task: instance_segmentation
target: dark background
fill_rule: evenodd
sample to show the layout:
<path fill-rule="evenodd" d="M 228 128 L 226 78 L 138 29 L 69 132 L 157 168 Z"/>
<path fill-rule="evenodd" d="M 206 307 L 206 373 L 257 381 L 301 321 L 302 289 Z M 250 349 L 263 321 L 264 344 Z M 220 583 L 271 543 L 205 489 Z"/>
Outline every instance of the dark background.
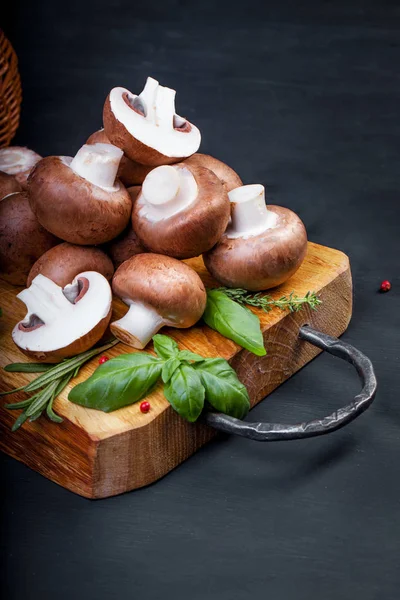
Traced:
<path fill-rule="evenodd" d="M 42 154 L 73 154 L 101 121 L 102 104 L 110 88 L 119 84 L 138 92 L 149 74 L 177 90 L 177 110 L 199 126 L 203 135 L 202 151 L 214 154 L 238 170 L 246 183 L 264 182 L 270 202 L 288 206 L 300 214 L 313 241 L 339 248 L 350 255 L 355 287 L 354 318 L 344 338 L 364 351 L 374 361 L 380 385 L 376 402 L 366 414 L 346 428 L 329 436 L 305 441 L 265 445 L 224 437 L 210 444 L 162 480 L 145 489 L 102 501 L 89 501 L 69 493 L 10 458 L 1 455 L 3 572 L 0 589 L 7 600 L 129 599 L 230 600 L 267 597 L 276 600 L 399 599 L 400 509 L 399 299 L 400 9 L 398 2 L 241 2 L 127 1 L 67 2 L 19 0 L 3 24 L 19 56 L 24 95 L 21 125 L 14 143 L 26 144 Z M 358 389 L 355 373 L 340 361 L 322 355 L 252 412 L 254 418 L 293 421 L 320 416 L 346 402 Z M 386 295 L 377 292 L 381 279 L 391 279 L 394 289 Z"/>

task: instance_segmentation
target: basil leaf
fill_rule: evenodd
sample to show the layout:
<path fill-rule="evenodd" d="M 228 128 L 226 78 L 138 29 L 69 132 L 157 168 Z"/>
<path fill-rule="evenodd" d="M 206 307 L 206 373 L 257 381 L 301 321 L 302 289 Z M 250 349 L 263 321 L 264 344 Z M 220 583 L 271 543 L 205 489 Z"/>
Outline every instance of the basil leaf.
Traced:
<path fill-rule="evenodd" d="M 203 385 L 205 389 L 205 399 L 218 411 L 239 419 L 244 417 L 247 413 L 250 407 L 250 403 L 248 393 L 246 388 L 238 379 L 236 373 L 226 360 L 219 358 L 214 359 L 208 359 L 204 362 L 200 364 L 195 364 L 194 367 L 200 376 Z"/>
<path fill-rule="evenodd" d="M 175 356 L 179 353 L 179 349 L 177 343 L 173 339 L 168 336 L 160 334 L 155 334 L 152 339 L 154 346 L 154 350 L 159 357 L 164 359 L 168 359 Z"/>
<path fill-rule="evenodd" d="M 259 319 L 251 311 L 232 300 L 228 296 L 222 292 L 217 290 L 207 290 L 207 303 L 203 318 L 207 325 L 220 333 L 258 356 L 262 356 L 266 354 Z"/>
<path fill-rule="evenodd" d="M 176 370 L 169 381 L 164 387 L 164 395 L 176 412 L 182 417 L 191 422 L 195 422 L 203 410 L 205 397 L 205 391 L 198 374 L 191 365 L 181 364 Z"/>
<path fill-rule="evenodd" d="M 169 358 L 165 363 L 162 369 L 162 374 L 161 374 L 163 382 L 166 383 L 170 380 L 172 376 L 175 371 L 180 365 L 181 363 L 179 359 L 175 358 Z"/>
<path fill-rule="evenodd" d="M 192 361 L 197 362 L 201 362 L 207 359 L 197 354 L 187 350 L 183 350 L 179 352 L 178 357 L 181 360 Z"/>
<path fill-rule="evenodd" d="M 134 353 L 130 354 L 124 354 L 110 360 L 98 367 L 92 376 L 84 382 L 76 386 L 69 392 L 68 400 L 88 408 L 92 408 L 108 412 L 116 410 L 124 406 L 132 404 L 138 401 L 146 395 L 160 377 L 163 363 L 160 359 L 146 353 Z"/>

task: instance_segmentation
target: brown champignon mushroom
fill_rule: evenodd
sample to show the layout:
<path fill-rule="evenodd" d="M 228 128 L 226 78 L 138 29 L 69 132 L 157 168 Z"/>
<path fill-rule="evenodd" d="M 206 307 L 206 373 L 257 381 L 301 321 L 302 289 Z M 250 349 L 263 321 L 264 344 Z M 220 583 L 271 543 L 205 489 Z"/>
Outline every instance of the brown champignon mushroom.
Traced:
<path fill-rule="evenodd" d="M 42 227 L 31 210 L 26 192 L 18 192 L 8 196 L 0 202 L 0 277 L 13 285 L 25 285 L 26 279 L 32 266 L 40 256 L 55 245 L 59 243 L 58 239 Z"/>
<path fill-rule="evenodd" d="M 12 193 L 19 192 L 23 190 L 22 186 L 19 183 L 14 176 L 1 171 L 0 172 L 0 200 Z"/>
<path fill-rule="evenodd" d="M 112 297 L 110 285 L 103 275 L 96 272 L 86 271 L 81 273 L 68 285 L 63 288 L 40 273 L 34 278 L 30 287 L 19 293 L 17 297 L 26 305 L 28 311 L 26 317 L 15 326 L 12 333 L 13 341 L 25 355 L 38 360 L 49 362 L 57 362 L 85 351 L 98 342 L 103 335 L 109 323 L 112 311 L 111 307 Z"/>
<path fill-rule="evenodd" d="M 113 277 L 114 269 L 111 259 L 101 249 L 94 247 L 76 245 L 65 242 L 55 246 L 43 254 L 35 263 L 30 270 L 27 281 L 27 286 L 31 286 L 32 280 L 40 273 L 53 281 L 58 285 L 63 287 L 70 283 L 79 273 L 86 271 L 95 271 L 101 273 L 108 281 Z"/>
<path fill-rule="evenodd" d="M 184 161 L 184 163 L 190 166 L 201 166 L 207 168 L 215 173 L 215 174 L 221 181 L 226 191 L 229 192 L 234 189 L 243 185 L 242 181 L 238 174 L 229 166 L 221 161 L 209 155 L 199 153 L 195 153 Z"/>
<path fill-rule="evenodd" d="M 132 186 L 141 185 L 146 176 L 153 167 L 143 165 L 131 160 L 127 156 L 123 155 L 118 169 L 117 176 L 125 186 Z M 86 142 L 86 144 L 103 143 L 110 143 L 110 141 L 106 135 L 104 129 L 100 129 L 91 135 Z"/>
<path fill-rule="evenodd" d="M 234 190 L 229 193 L 232 209 L 232 217 L 231 222 L 218 244 L 203 256 L 205 265 L 212 275 L 225 286 L 242 288 L 253 291 L 260 291 L 280 285 L 295 273 L 300 266 L 305 256 L 307 247 L 307 235 L 304 225 L 298 216 L 287 208 L 271 205 L 265 206 L 264 186 L 256 184 L 243 186 Z"/>
<path fill-rule="evenodd" d="M 230 216 L 230 205 L 228 196 L 221 182 L 213 172 L 203 167 L 189 166 L 184 163 L 157 167 L 150 172 L 143 183 L 141 192 L 135 202 L 132 213 L 132 226 L 144 246 L 153 252 L 182 259 L 194 257 L 211 248 L 221 237 L 228 223 Z"/>
<path fill-rule="evenodd" d="M 128 224 L 132 206 L 131 198 L 123 185 L 115 178 L 122 154 L 121 150 L 110 144 L 84 145 L 72 160 L 70 157 L 46 157 L 35 166 L 29 178 L 29 197 L 32 209 L 43 226 L 63 240 L 80 245 L 93 245 L 107 242 L 121 233 Z"/>
<path fill-rule="evenodd" d="M 25 147 L 12 146 L 0 149 L 0 171 L 7 173 L 7 174 L 14 175 L 21 186 L 25 189 L 26 187 L 28 177 L 32 169 L 38 161 L 40 161 L 42 157 L 35 152 Z"/>
<path fill-rule="evenodd" d="M 116 238 L 107 244 L 104 245 L 104 250 L 110 257 L 116 270 L 124 261 L 125 261 L 134 255 L 147 252 L 146 248 L 141 243 L 131 225 L 130 223 L 127 228 Z M 131 197 L 133 204 L 141 190 L 141 186 L 132 186 L 126 189 Z"/>
<path fill-rule="evenodd" d="M 113 88 L 106 100 L 103 112 L 103 120 L 105 133 L 112 143 L 121 148 L 130 159 L 141 164 L 153 166 L 176 163 L 196 152 L 200 146 L 201 136 L 199 130 L 185 119 L 177 115 L 175 111 L 175 91 L 169 88 L 161 86 L 155 79 L 149 77 L 143 90 L 139 96 L 135 95 L 125 88 L 119 87 Z"/>
<path fill-rule="evenodd" d="M 113 292 L 129 305 L 129 309 L 125 316 L 111 324 L 111 330 L 115 336 L 123 342 L 136 348 L 144 348 L 153 336 L 164 326 L 169 326 L 177 328 L 186 328 L 195 324 L 201 317 L 205 309 L 206 301 L 206 292 L 203 284 L 198 274 L 185 263 L 169 257 L 149 253 L 134 256 L 120 266 L 115 273 L 112 284 Z"/>

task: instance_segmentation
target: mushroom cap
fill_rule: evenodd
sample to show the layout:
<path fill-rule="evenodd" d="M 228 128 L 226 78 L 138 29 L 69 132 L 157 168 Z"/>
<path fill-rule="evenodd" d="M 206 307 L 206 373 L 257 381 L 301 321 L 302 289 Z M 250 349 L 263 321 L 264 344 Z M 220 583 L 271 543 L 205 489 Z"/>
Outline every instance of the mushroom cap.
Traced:
<path fill-rule="evenodd" d="M 15 326 L 12 333 L 13 341 L 24 354 L 34 359 L 53 363 L 86 351 L 99 341 L 107 329 L 112 313 L 112 297 L 110 285 L 100 273 L 88 271 L 77 274 L 71 284 L 63 288 L 41 274 L 34 279 L 30 287 L 22 291 L 17 297 L 27 305 L 27 316 Z"/>
<path fill-rule="evenodd" d="M 0 203 L 0 277 L 13 285 L 24 285 L 29 272 L 33 265 L 40 256 L 61 241 L 43 228 L 38 221 L 31 209 L 27 194 L 23 192 L 17 192 L 6 197 Z"/>
<path fill-rule="evenodd" d="M 55 235 L 68 242 L 84 245 L 101 244 L 114 238 L 128 225 L 132 204 L 129 193 L 117 179 L 115 191 L 106 190 L 88 181 L 69 168 L 70 158 L 52 156 L 42 159 L 33 169 L 29 178 L 29 197 L 32 209 L 41 224 Z"/>
<path fill-rule="evenodd" d="M 205 309 L 206 301 L 206 293 L 204 285 L 197 273 L 186 264 L 171 257 L 149 253 L 135 255 L 122 264 L 115 273 L 112 283 L 113 292 L 125 301 L 129 300 L 139 302 L 154 309 L 164 320 L 165 324 L 178 328 L 190 327 L 200 319 Z"/>
<path fill-rule="evenodd" d="M 94 271 L 100 273 L 109 281 L 112 277 L 114 272 L 114 268 L 111 259 L 101 249 L 94 247 L 76 245 L 65 242 L 55 246 L 43 254 L 35 263 L 30 270 L 27 281 L 27 287 L 31 285 L 33 279 L 39 274 L 46 276 L 60 286 L 63 287 L 70 283 L 78 274 L 87 271 Z"/>
<path fill-rule="evenodd" d="M 230 216 L 230 203 L 227 193 L 218 177 L 211 170 L 198 166 L 189 166 L 184 163 L 179 163 L 173 167 L 179 169 L 188 169 L 192 174 L 198 186 L 198 195 L 191 205 L 167 218 L 157 221 L 153 221 L 147 218 L 143 211 L 146 201 L 143 194 L 139 195 L 134 204 L 132 215 L 132 226 L 142 244 L 152 252 L 166 255 L 181 259 L 189 258 L 197 256 L 213 247 L 221 237 L 227 226 Z"/>
<path fill-rule="evenodd" d="M 199 153 L 195 153 L 184 161 L 185 164 L 192 166 L 201 166 L 207 168 L 215 173 L 215 174 L 221 181 L 226 191 L 229 192 L 234 189 L 243 185 L 242 181 L 238 174 L 229 166 L 221 161 L 209 155 Z"/>
<path fill-rule="evenodd" d="M 113 264 L 116 269 L 124 262 L 133 256 L 147 252 L 140 242 L 136 234 L 130 225 L 125 231 L 107 245 L 106 244 L 105 249 L 111 258 Z"/>
<path fill-rule="evenodd" d="M 199 130 L 192 124 L 174 114 L 174 121 L 171 114 L 171 128 L 162 130 L 158 122 L 151 122 L 134 107 L 134 100 L 139 97 L 124 88 L 118 87 L 111 90 L 105 102 L 103 112 L 103 121 L 105 132 L 111 143 L 121 148 L 130 159 L 144 165 L 156 166 L 176 163 L 197 151 L 200 145 L 201 137 Z M 175 118 L 179 120 L 179 126 L 175 126 Z M 173 91 L 159 86 L 161 90 Z"/>
<path fill-rule="evenodd" d="M 25 189 L 27 184 L 27 179 L 31 170 L 34 166 L 42 157 L 32 150 L 25 147 L 13 146 L 8 146 L 10 147 L 0 149 L 0 170 L 8 174 L 14 175 L 21 186 Z"/>
<path fill-rule="evenodd" d="M 242 288 L 252 291 L 259 291 L 275 287 L 281 284 L 292 276 L 300 266 L 305 256 L 307 248 L 307 235 L 303 222 L 295 213 L 284 207 L 269 205 L 268 210 L 277 214 L 277 220 L 275 226 L 256 236 L 245 238 L 230 238 L 224 235 L 216 246 L 203 255 L 205 265 L 214 278 L 226 286 Z"/>
<path fill-rule="evenodd" d="M 14 176 L 1 171 L 0 172 L 0 200 L 10 194 L 17 192 L 21 192 L 23 188 Z"/>
<path fill-rule="evenodd" d="M 128 158 L 127 156 L 123 155 L 119 166 L 117 176 L 125 186 L 130 186 L 141 185 L 148 173 L 153 167 L 140 164 Z M 100 129 L 91 135 L 86 142 L 86 144 L 105 143 L 111 143 L 109 139 L 105 133 L 104 129 Z"/>

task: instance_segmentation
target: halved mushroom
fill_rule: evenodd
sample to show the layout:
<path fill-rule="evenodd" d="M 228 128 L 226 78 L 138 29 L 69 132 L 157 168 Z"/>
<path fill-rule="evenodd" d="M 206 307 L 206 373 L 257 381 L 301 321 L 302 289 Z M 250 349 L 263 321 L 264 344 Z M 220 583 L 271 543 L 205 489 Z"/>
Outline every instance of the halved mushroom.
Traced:
<path fill-rule="evenodd" d="M 4 172 L 0 171 L 0 200 L 8 195 L 13 193 L 22 191 L 22 187 L 13 175 L 10 175 Z"/>
<path fill-rule="evenodd" d="M 134 256 L 122 264 L 115 273 L 112 284 L 113 291 L 118 296 L 129 306 L 129 310 L 124 317 L 111 324 L 111 330 L 115 336 L 123 342 L 136 348 L 142 349 L 159 330 L 165 325 L 177 328 L 186 328 L 195 324 L 201 317 L 205 309 L 206 301 L 206 292 L 203 284 L 197 273 L 184 263 L 169 257 L 149 253 Z"/>
<path fill-rule="evenodd" d="M 221 181 L 226 191 L 228 192 L 244 184 L 238 174 L 229 166 L 221 161 L 209 155 L 199 153 L 195 153 L 184 161 L 184 164 L 191 166 L 199 166 L 207 168 L 215 173 L 215 174 Z"/>
<path fill-rule="evenodd" d="M 211 170 L 197 166 L 189 166 L 184 163 L 157 167 L 150 172 L 143 183 L 141 192 L 135 202 L 132 213 L 132 225 L 142 244 L 151 251 L 182 259 L 197 256 L 217 243 L 225 230 L 230 217 L 230 205 L 227 193 L 218 177 Z"/>
<path fill-rule="evenodd" d="M 130 186 L 141 185 L 146 176 L 153 167 L 140 164 L 128 158 L 127 156 L 123 155 L 121 159 L 117 174 L 117 176 L 126 187 Z M 106 135 L 104 129 L 100 129 L 91 135 L 86 142 L 86 144 L 103 143 L 110 143 L 110 141 Z"/>
<path fill-rule="evenodd" d="M 175 111 L 175 90 L 159 85 L 158 81 L 149 77 L 143 90 L 139 96 L 135 95 L 125 88 L 119 87 L 113 88 L 106 100 L 103 112 L 103 118 L 105 133 L 112 143 L 121 148 L 130 159 L 142 164 L 154 166 L 175 163 L 191 155 L 197 151 L 200 145 L 201 137 L 199 130 L 187 120 L 177 115 Z"/>
<path fill-rule="evenodd" d="M 203 255 L 205 265 L 212 275 L 225 286 L 242 288 L 253 291 L 260 291 L 280 285 L 295 273 L 300 266 L 305 256 L 307 248 L 307 235 L 304 225 L 298 216 L 287 208 L 271 205 L 265 206 L 265 191 L 262 185 L 255 184 L 240 187 L 230 192 L 229 196 L 232 207 L 232 219 L 225 233 L 216 246 Z"/>
<path fill-rule="evenodd" d="M 68 242 L 84 245 L 100 244 L 111 240 L 124 230 L 129 221 L 132 205 L 130 195 L 116 177 L 122 151 L 111 144 L 98 143 L 91 145 L 84 145 L 73 159 L 69 157 L 47 157 L 41 160 L 33 170 L 29 178 L 29 197 L 32 209 L 43 226 L 55 235 Z"/>
<path fill-rule="evenodd" d="M 27 179 L 31 170 L 37 162 L 41 160 L 41 156 L 35 152 L 25 147 L 12 146 L 0 149 L 0 171 L 15 176 L 17 180 L 23 188 L 26 188 Z"/>
<path fill-rule="evenodd" d="M 63 359 L 85 351 L 94 345 L 103 336 L 111 317 L 111 309 L 112 295 L 109 283 L 101 274 L 96 272 L 86 271 L 81 273 L 68 285 L 63 288 L 55 283 L 50 279 L 40 274 L 35 277 L 30 287 L 19 293 L 17 297 L 26 305 L 28 311 L 24 320 L 19 322 L 13 329 L 12 336 L 14 342 L 24 354 L 34 359 L 49 362 L 57 362 Z"/>
<path fill-rule="evenodd" d="M 0 277 L 13 285 L 25 285 L 28 274 L 36 260 L 44 253 L 55 245 L 59 243 L 58 239 L 42 227 L 31 210 L 27 194 L 23 192 L 18 192 L 9 195 L 0 201 Z"/>
<path fill-rule="evenodd" d="M 30 270 L 27 281 L 28 288 L 34 279 L 40 273 L 53 281 L 58 285 L 63 287 L 70 283 L 78 274 L 84 271 L 95 271 L 102 274 L 108 280 L 112 279 L 114 268 L 111 259 L 101 249 L 94 247 L 75 245 L 65 242 L 55 246 L 43 254 L 35 263 Z"/>

